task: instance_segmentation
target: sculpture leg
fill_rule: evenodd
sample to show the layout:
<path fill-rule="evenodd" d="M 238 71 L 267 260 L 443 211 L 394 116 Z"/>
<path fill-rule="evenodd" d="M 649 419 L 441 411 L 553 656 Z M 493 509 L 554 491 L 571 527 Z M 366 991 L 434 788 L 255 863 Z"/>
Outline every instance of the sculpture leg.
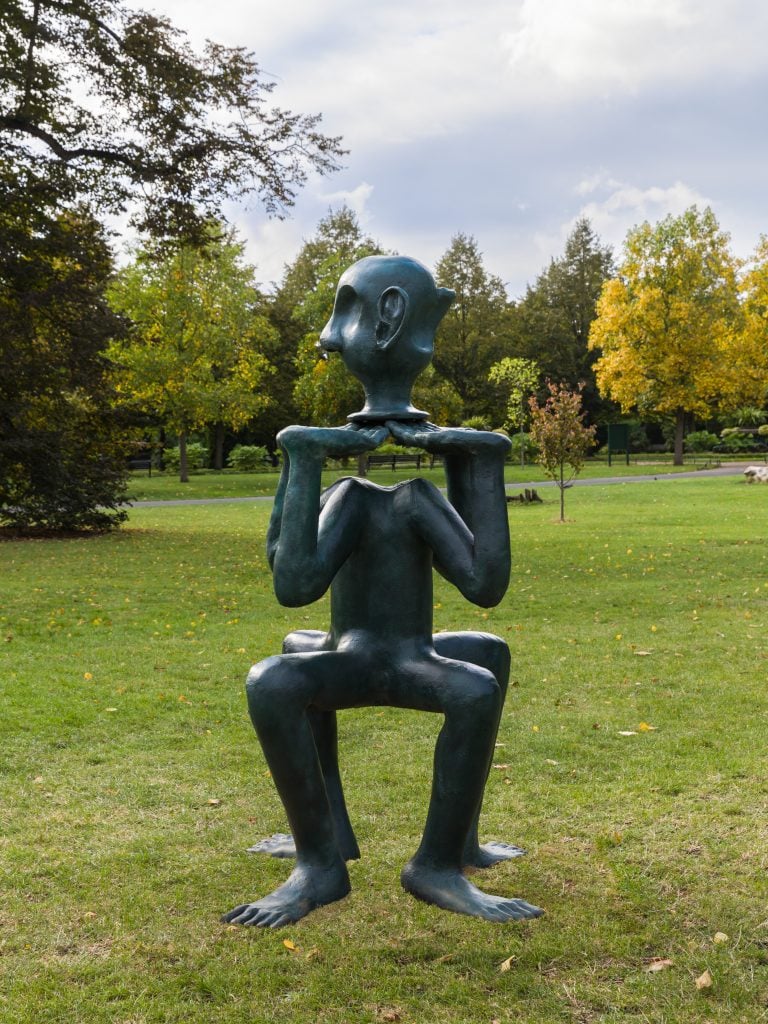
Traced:
<path fill-rule="evenodd" d="M 474 664 L 491 671 L 499 684 L 500 691 L 499 714 L 494 735 L 495 741 L 508 686 L 510 667 L 509 647 L 499 636 L 478 632 L 446 632 L 433 635 L 435 651 L 441 656 Z M 463 860 L 465 866 L 485 868 L 499 862 L 524 855 L 525 851 L 515 845 L 504 842 L 491 842 L 481 845 L 479 841 L 479 820 L 481 809 L 479 805 L 465 845 Z M 486 774 L 490 772 L 493 756 L 492 750 Z"/>
<path fill-rule="evenodd" d="M 296 864 L 287 881 L 266 897 L 237 907 L 223 917 L 226 922 L 275 928 L 298 920 L 317 907 L 342 898 L 349 892 L 349 876 L 338 846 L 316 747 L 307 713 L 317 696 L 330 688 L 331 706 L 341 700 L 344 707 L 344 690 L 352 694 L 360 669 L 354 657 L 333 652 L 325 653 L 284 655 L 266 659 L 251 670 L 246 686 L 249 711 L 273 779 L 286 811 L 296 846 Z"/>
<path fill-rule="evenodd" d="M 499 720 L 501 697 L 500 686 L 490 671 L 471 664 L 447 659 L 434 655 L 423 661 L 405 666 L 392 702 L 400 706 L 443 711 L 445 720 L 436 745 L 431 799 L 423 838 L 418 850 L 400 874 L 404 888 L 418 898 L 452 911 L 495 921 L 537 917 L 543 912 L 522 900 L 493 896 L 478 889 L 462 873 L 465 844 L 481 801 Z"/>
<path fill-rule="evenodd" d="M 324 780 L 338 846 L 345 860 L 359 859 L 360 851 L 347 811 L 339 769 L 337 717 L 335 711 L 309 708 L 307 713 L 314 738 Z M 283 654 L 321 652 L 327 636 L 326 632 L 315 630 L 300 630 L 290 634 L 283 640 Z M 278 858 L 290 858 L 295 856 L 295 845 L 291 834 L 278 833 L 259 841 L 249 848 L 248 852 L 262 852 Z"/>

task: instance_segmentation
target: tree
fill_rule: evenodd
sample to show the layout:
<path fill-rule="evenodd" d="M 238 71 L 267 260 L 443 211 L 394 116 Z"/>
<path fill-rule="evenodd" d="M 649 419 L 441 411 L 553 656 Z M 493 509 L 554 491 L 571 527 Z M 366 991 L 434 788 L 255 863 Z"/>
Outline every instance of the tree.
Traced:
<path fill-rule="evenodd" d="M 594 367 L 601 392 L 619 402 L 624 413 L 636 407 L 642 415 L 673 416 L 675 423 L 674 464 L 682 464 L 684 431 L 687 416 L 705 417 L 735 401 L 734 351 L 739 335 L 739 312 L 736 275 L 737 265 L 729 249 L 728 236 L 721 231 L 712 210 L 692 207 L 678 217 L 669 216 L 653 227 L 647 222 L 629 231 L 618 276 L 604 284 L 590 336 L 589 347 L 601 353 Z"/>
<path fill-rule="evenodd" d="M 740 283 L 740 293 L 744 315 L 743 328 L 733 355 L 735 374 L 739 384 L 739 403 L 755 406 L 761 411 L 765 409 L 768 398 L 768 236 L 762 236 L 756 250 Z"/>
<path fill-rule="evenodd" d="M 533 360 L 516 357 L 506 357 L 499 362 L 494 364 L 489 371 L 489 380 L 494 383 L 506 386 L 508 393 L 506 417 L 504 425 L 506 429 L 519 428 L 521 465 L 525 465 L 525 446 L 523 442 L 523 433 L 528 411 L 526 401 L 538 385 L 541 372 L 537 363 Z"/>
<path fill-rule="evenodd" d="M 186 445 L 189 432 L 210 424 L 240 428 L 270 401 L 262 387 L 272 367 L 261 351 L 266 339 L 273 340 L 274 330 L 255 310 L 260 298 L 253 282 L 253 268 L 242 262 L 243 246 L 231 232 L 211 238 L 203 251 L 185 247 L 160 259 L 151 248 L 139 251 L 133 263 L 120 272 L 109 296 L 115 308 L 135 323 L 130 335 L 114 343 L 110 353 L 115 363 L 118 395 L 127 407 L 153 415 L 179 435 L 181 480 L 188 481 Z"/>
<path fill-rule="evenodd" d="M 518 355 L 536 360 L 544 376 L 566 382 L 573 388 L 583 383 L 582 397 L 585 408 L 593 420 L 606 414 L 605 401 L 600 399 L 594 376 L 593 365 L 597 355 L 588 348 L 589 329 L 596 314 L 596 306 L 603 284 L 614 272 L 612 248 L 601 244 L 588 219 L 580 218 L 566 241 L 563 257 L 552 260 L 515 307 L 512 319 L 514 335 L 513 348 Z"/>
<path fill-rule="evenodd" d="M 101 228 L 85 209 L 59 213 L 43 202 L 44 196 L 25 197 L 9 187 L 7 177 L 0 173 L 0 338 L 0 523 L 21 531 L 102 531 L 124 520 L 127 439 L 112 411 L 108 364 L 104 353 L 109 340 L 125 331 L 124 322 L 111 311 L 103 295 L 113 269 L 110 251 Z"/>
<path fill-rule="evenodd" d="M 491 365 L 506 354 L 509 338 L 509 305 L 503 282 L 486 271 L 476 240 L 460 232 L 452 240 L 448 249 L 438 262 L 435 275 L 440 284 L 456 290 L 456 301 L 441 323 L 436 336 L 434 365 L 439 374 L 451 384 L 462 400 L 464 417 L 494 414 L 497 402 L 493 389 L 488 386 L 488 375 Z"/>
<path fill-rule="evenodd" d="M 537 460 L 558 486 L 560 494 L 560 521 L 565 522 L 564 509 L 566 488 L 581 469 L 594 439 L 596 427 L 584 425 L 581 393 L 580 389 L 570 390 L 567 385 L 547 381 L 549 396 L 542 406 L 534 395 L 529 400 L 531 415 L 531 435 L 538 450 Z"/>
<path fill-rule="evenodd" d="M 164 18 L 128 8 L 119 0 L 5 0 L 0 11 L 0 63 L 4 72 L 4 89 L 0 109 L 0 142 L 9 162 L 26 185 L 44 183 L 64 201 L 86 196 L 101 208 L 119 212 L 138 203 L 133 219 L 139 229 L 155 237 L 183 238 L 193 244 L 204 240 L 207 220 L 219 214 L 222 201 L 256 192 L 268 212 L 279 213 L 291 205 L 309 170 L 325 173 L 338 167 L 339 141 L 318 132 L 319 116 L 296 115 L 268 105 L 274 83 L 266 82 L 252 54 L 241 48 L 227 48 L 208 41 L 202 54 L 192 51 L 183 33 Z"/>

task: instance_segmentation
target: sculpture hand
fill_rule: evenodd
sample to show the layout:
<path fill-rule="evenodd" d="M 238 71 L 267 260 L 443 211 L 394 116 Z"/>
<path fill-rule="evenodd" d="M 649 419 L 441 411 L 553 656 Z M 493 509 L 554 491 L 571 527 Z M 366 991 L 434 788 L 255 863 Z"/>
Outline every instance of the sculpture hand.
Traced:
<path fill-rule="evenodd" d="M 285 427 L 278 435 L 277 440 L 281 448 L 292 458 L 304 454 L 309 454 L 321 457 L 342 458 L 346 456 L 355 456 L 374 449 L 386 439 L 388 432 L 387 427 L 359 427 L 355 425 L 340 427 L 294 426 Z"/>
<path fill-rule="evenodd" d="M 386 428 L 400 444 L 422 448 L 433 454 L 447 455 L 457 453 L 478 454 L 496 452 L 504 454 L 512 444 L 506 435 L 485 431 L 479 431 L 468 428 L 443 428 L 431 423 L 420 423 L 393 421 L 387 421 Z"/>

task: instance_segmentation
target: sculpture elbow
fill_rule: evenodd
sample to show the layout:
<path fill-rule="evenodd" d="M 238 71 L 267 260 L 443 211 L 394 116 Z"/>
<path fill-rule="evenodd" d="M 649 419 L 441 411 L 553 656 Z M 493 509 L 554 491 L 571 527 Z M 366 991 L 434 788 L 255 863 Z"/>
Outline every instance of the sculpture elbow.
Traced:
<path fill-rule="evenodd" d="M 310 572 L 297 572 L 295 566 L 288 572 L 282 571 L 278 565 L 273 572 L 273 584 L 276 597 L 279 603 L 286 607 L 301 607 L 312 603 L 322 597 L 330 583 L 324 579 L 320 579 Z"/>

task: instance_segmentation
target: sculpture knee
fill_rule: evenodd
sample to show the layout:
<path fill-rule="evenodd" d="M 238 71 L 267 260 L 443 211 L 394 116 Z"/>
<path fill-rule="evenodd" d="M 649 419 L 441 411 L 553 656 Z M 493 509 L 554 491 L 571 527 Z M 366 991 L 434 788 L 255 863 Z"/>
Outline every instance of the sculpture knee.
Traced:
<path fill-rule="evenodd" d="M 511 664 L 511 657 L 508 645 L 501 637 L 491 634 L 482 634 L 484 647 L 487 652 L 488 660 L 486 665 L 493 673 L 505 691 Z"/>
<path fill-rule="evenodd" d="M 249 711 L 254 724 L 272 715 L 278 710 L 286 709 L 295 697 L 296 674 L 290 668 L 282 656 L 272 656 L 252 666 L 246 681 L 246 692 Z"/>
<path fill-rule="evenodd" d="M 492 671 L 477 667 L 472 673 L 464 673 L 451 688 L 446 701 L 445 710 L 446 717 L 459 717 L 475 721 L 485 720 L 496 721 L 503 696 L 501 687 Z"/>

